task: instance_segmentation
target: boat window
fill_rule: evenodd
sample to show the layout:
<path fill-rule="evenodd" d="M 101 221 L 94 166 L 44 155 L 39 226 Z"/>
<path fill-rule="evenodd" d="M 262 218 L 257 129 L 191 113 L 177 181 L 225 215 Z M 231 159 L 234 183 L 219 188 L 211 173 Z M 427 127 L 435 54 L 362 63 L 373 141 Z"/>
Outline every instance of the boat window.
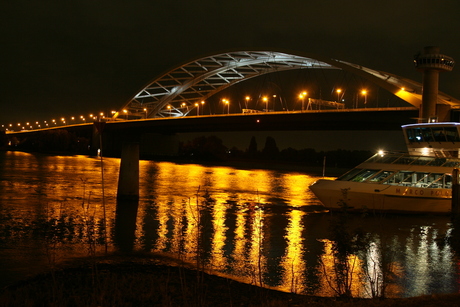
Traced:
<path fill-rule="evenodd" d="M 394 173 L 393 171 L 382 171 L 380 172 L 369 180 L 371 182 L 380 182 L 384 180 Z"/>
<path fill-rule="evenodd" d="M 418 157 L 417 160 L 416 158 L 412 164 L 413 165 L 426 165 L 430 163 L 433 159 L 429 157 Z"/>
<path fill-rule="evenodd" d="M 433 136 L 435 141 L 438 142 L 445 142 L 447 141 L 446 134 L 444 130 L 444 127 L 434 127 L 433 129 L 432 127 Z"/>
<path fill-rule="evenodd" d="M 442 166 L 447 167 L 458 167 L 460 163 L 460 162 L 459 162 L 456 160 L 452 160 L 448 159 Z"/>
<path fill-rule="evenodd" d="M 425 142 L 430 142 L 434 141 L 434 139 L 431 128 L 421 128 L 422 135 L 424 143 Z"/>
<path fill-rule="evenodd" d="M 406 156 L 402 156 L 393 163 L 398 164 L 403 164 L 408 165 L 414 162 L 417 158 L 417 157 Z"/>
<path fill-rule="evenodd" d="M 425 127 L 409 128 L 405 129 L 407 137 L 409 142 L 434 142 L 432 141 L 441 142 L 460 142 L 459 134 L 456 126 L 450 127 L 439 127 L 434 126 L 430 127 Z"/>
<path fill-rule="evenodd" d="M 384 155 L 376 154 L 364 162 L 369 163 L 392 163 L 396 160 L 402 155 L 400 154 L 386 154 Z"/>
<path fill-rule="evenodd" d="M 366 169 L 362 169 L 361 171 L 356 173 L 355 176 L 351 177 L 349 177 L 348 181 L 361 182 L 365 181 L 377 173 L 380 170 Z"/>
<path fill-rule="evenodd" d="M 399 171 L 401 172 L 397 172 L 394 176 L 389 177 L 384 183 L 384 184 L 399 185 L 411 185 L 412 183 L 412 174 L 415 172 L 405 171 Z"/>
<path fill-rule="evenodd" d="M 365 169 L 367 170 L 364 170 L 355 176 L 351 181 L 360 182 L 366 181 L 367 179 L 371 177 L 379 171 L 377 170 Z"/>
<path fill-rule="evenodd" d="M 452 142 L 460 142 L 460 138 L 458 132 L 457 127 L 444 127 L 444 133 L 445 131 L 447 141 Z"/>
<path fill-rule="evenodd" d="M 383 163 L 393 163 L 399 159 L 400 157 L 400 155 L 387 155 L 381 158 L 383 159 L 382 160 L 378 162 Z"/>
<path fill-rule="evenodd" d="M 411 131 L 412 137 L 411 141 L 414 142 L 423 142 L 423 136 L 421 128 L 412 128 L 414 129 L 409 129 L 413 131 Z"/>
<path fill-rule="evenodd" d="M 423 140 L 422 132 L 420 128 L 407 128 L 406 131 L 409 142 L 422 142 Z"/>
<path fill-rule="evenodd" d="M 370 163 L 380 163 L 380 162 L 382 158 L 382 156 L 378 154 L 374 154 L 374 155 L 365 161 L 365 162 Z"/>
<path fill-rule="evenodd" d="M 432 188 L 451 188 L 451 179 L 452 177 L 450 175 L 437 173 L 433 173 L 428 176 L 428 183 L 429 183 L 427 187 Z"/>
<path fill-rule="evenodd" d="M 344 174 L 338 178 L 337 179 L 337 180 L 348 181 L 362 171 L 362 170 L 363 169 L 355 168 Z"/>
<path fill-rule="evenodd" d="M 422 187 L 424 188 L 428 186 L 431 181 L 429 181 L 430 177 L 430 173 L 420 172 L 416 172 L 413 176 L 413 186 L 418 187 Z"/>
<path fill-rule="evenodd" d="M 435 158 L 431 160 L 427 165 L 432 166 L 439 166 L 443 165 L 446 161 L 446 159 L 444 158 Z"/>

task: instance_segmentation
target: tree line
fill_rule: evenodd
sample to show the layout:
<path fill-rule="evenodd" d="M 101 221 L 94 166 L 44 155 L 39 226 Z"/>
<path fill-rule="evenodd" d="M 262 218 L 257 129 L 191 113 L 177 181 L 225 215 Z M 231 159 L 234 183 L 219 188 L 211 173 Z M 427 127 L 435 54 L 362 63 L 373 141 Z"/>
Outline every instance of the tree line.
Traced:
<path fill-rule="evenodd" d="M 179 157 L 199 161 L 215 161 L 238 160 L 243 160 L 274 161 L 300 163 L 307 166 L 315 166 L 322 165 L 325 160 L 327 165 L 334 167 L 352 167 L 362 162 L 373 154 L 369 151 L 363 150 L 347 150 L 339 149 L 331 151 L 317 151 L 312 148 L 301 149 L 289 148 L 279 150 L 274 138 L 269 136 L 265 141 L 264 145 L 260 150 L 255 137 L 252 137 L 247 148 L 243 150 L 235 147 L 227 148 L 223 143 L 223 141 L 215 136 L 202 136 L 186 142 L 181 143 L 179 147 Z"/>

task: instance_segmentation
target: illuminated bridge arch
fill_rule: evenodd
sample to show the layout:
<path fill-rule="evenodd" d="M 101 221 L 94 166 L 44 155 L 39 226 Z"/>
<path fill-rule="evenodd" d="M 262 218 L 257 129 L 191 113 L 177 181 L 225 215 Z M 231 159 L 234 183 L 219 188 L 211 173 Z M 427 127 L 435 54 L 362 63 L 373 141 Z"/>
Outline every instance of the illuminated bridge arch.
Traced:
<path fill-rule="evenodd" d="M 196 59 L 167 72 L 155 79 L 146 86 L 131 99 L 115 114 L 113 118 L 134 119 L 173 116 L 186 116 L 198 103 L 231 86 L 242 81 L 269 73 L 297 69 L 341 69 L 364 78 L 387 90 L 415 107 L 419 108 L 421 104 L 422 84 L 385 72 L 374 70 L 358 65 L 339 60 L 304 54 L 272 51 L 235 51 L 208 56 Z M 459 107 L 460 102 L 454 98 L 441 93 L 437 102 Z"/>

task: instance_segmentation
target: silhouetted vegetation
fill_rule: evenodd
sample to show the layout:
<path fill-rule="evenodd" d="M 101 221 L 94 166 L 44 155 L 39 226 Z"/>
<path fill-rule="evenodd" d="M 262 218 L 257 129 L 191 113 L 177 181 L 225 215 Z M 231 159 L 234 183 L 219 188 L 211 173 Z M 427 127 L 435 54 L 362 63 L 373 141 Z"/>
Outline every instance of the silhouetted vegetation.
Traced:
<path fill-rule="evenodd" d="M 74 132 L 64 129 L 57 129 L 53 130 L 48 130 L 37 133 L 30 133 L 11 137 L 11 149 L 33 152 L 44 152 L 51 153 L 56 152 L 60 153 L 81 154 L 89 153 L 90 140 L 88 136 L 79 136 Z"/>
<path fill-rule="evenodd" d="M 251 137 L 248 147 L 244 149 L 234 147 L 228 148 L 221 139 L 215 136 L 202 136 L 180 144 L 177 157 L 168 156 L 167 160 L 182 159 L 198 162 L 254 161 L 276 163 L 290 163 L 299 165 L 316 167 L 321 166 L 325 163 L 327 167 L 342 168 L 348 168 L 353 167 L 370 157 L 373 153 L 363 150 L 347 150 L 339 149 L 331 151 L 317 151 L 313 148 L 295 149 L 290 147 L 280 150 L 273 137 L 267 136 L 264 146 L 260 151 L 255 136 Z M 10 149 L 31 152 L 78 154 L 96 154 L 90 150 L 91 136 L 85 135 L 80 135 L 73 131 L 64 129 L 56 129 L 21 135 L 10 136 L 0 134 L 0 148 L 3 143 L 6 149 Z M 150 155 L 149 158 L 162 159 L 165 157 Z M 117 156 L 120 154 L 115 152 L 109 156 Z"/>
<path fill-rule="evenodd" d="M 221 161 L 225 159 L 228 151 L 227 147 L 223 145 L 222 140 L 214 136 L 202 136 L 195 139 L 184 144 L 180 144 L 179 156 L 183 156 L 194 160 L 201 161 Z"/>
<path fill-rule="evenodd" d="M 255 137 L 251 138 L 248 148 L 245 151 L 235 147 L 229 149 L 223 144 L 222 140 L 214 136 L 209 137 L 200 137 L 186 143 L 180 144 L 179 151 L 179 157 L 193 160 L 194 161 L 218 161 L 241 160 L 250 160 L 265 161 L 287 163 L 295 163 L 305 166 L 322 166 L 325 160 L 327 167 L 347 168 L 355 166 L 368 158 L 373 154 L 369 151 L 363 150 L 344 150 L 340 149 L 332 151 L 317 151 L 313 148 L 299 149 L 295 149 L 290 147 L 279 151 L 275 138 L 267 137 L 263 148 L 259 151 Z"/>

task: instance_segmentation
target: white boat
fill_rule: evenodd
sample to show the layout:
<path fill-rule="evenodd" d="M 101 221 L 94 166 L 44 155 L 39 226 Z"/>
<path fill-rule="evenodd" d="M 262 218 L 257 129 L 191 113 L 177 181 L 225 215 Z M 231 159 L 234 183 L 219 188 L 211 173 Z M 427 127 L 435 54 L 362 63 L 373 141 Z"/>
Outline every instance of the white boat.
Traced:
<path fill-rule="evenodd" d="M 404 153 L 385 152 L 381 151 L 335 180 L 320 179 L 309 187 L 327 209 L 331 210 L 344 209 L 355 211 L 365 210 L 401 213 L 447 213 L 451 212 L 452 194 L 452 169 L 460 167 L 460 140 L 459 133 L 460 123 L 430 123 L 406 125 L 402 127 L 408 151 Z"/>

